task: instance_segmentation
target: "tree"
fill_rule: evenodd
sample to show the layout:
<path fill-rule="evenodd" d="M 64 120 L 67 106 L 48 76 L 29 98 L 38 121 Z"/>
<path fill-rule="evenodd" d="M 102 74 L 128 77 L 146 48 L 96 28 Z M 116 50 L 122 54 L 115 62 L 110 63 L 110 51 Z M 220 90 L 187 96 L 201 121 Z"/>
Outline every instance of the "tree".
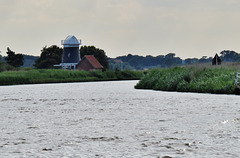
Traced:
<path fill-rule="evenodd" d="M 7 47 L 7 52 L 6 52 L 8 56 L 5 58 L 5 59 L 9 65 L 11 65 L 15 67 L 19 67 L 23 65 L 23 59 L 24 61 L 23 56 L 22 54 L 15 54 L 15 52 L 14 52 L 8 48 Z"/>
<path fill-rule="evenodd" d="M 100 48 L 96 48 L 93 46 L 82 46 L 80 49 L 80 57 L 82 58 L 86 55 L 94 55 L 94 56 L 104 68 L 104 70 L 108 69 L 109 67 L 108 59 L 104 51 L 105 50 L 98 49 Z"/>
<path fill-rule="evenodd" d="M 189 58 L 185 59 L 185 64 L 188 65 L 192 64 L 196 64 L 200 61 L 196 58 Z"/>
<path fill-rule="evenodd" d="M 240 54 L 236 53 L 238 52 L 227 50 L 225 50 L 221 52 L 220 51 L 221 57 L 225 62 L 235 62 L 240 61 Z"/>
<path fill-rule="evenodd" d="M 200 64 L 205 63 L 210 63 L 212 61 L 212 57 L 207 58 L 207 56 L 203 56 L 201 57 L 203 58 L 199 59 L 199 63 L 202 63 Z"/>
<path fill-rule="evenodd" d="M 57 64 L 61 63 L 62 57 L 63 49 L 58 47 L 59 46 L 53 45 L 47 48 L 47 46 L 43 47 L 44 48 L 40 51 L 42 52 L 40 56 L 40 58 L 39 58 L 35 61 L 35 65 L 34 65 L 36 68 L 45 69 L 53 68 L 55 64 Z"/>
<path fill-rule="evenodd" d="M 1 50 L 0 53 L 0 65 L 2 63 L 2 59 Z"/>
<path fill-rule="evenodd" d="M 180 57 L 174 57 L 177 55 L 174 53 L 170 53 L 166 55 L 164 59 L 165 59 L 164 64 L 166 67 L 173 67 L 171 66 L 181 65 L 182 63 L 182 59 L 178 58 Z"/>
<path fill-rule="evenodd" d="M 172 59 L 177 55 L 175 53 L 169 53 L 164 57 L 168 59 Z"/>

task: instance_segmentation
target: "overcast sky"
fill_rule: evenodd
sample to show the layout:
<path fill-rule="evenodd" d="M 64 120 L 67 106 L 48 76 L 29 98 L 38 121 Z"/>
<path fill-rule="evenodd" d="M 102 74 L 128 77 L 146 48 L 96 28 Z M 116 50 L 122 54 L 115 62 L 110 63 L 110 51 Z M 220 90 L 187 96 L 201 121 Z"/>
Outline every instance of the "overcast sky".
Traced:
<path fill-rule="evenodd" d="M 6 55 L 6 51 L 7 47 L 18 53 L 33 55 L 40 55 L 42 47 L 46 46 L 57 45 L 61 47 L 61 40 L 63 40 L 69 35 L 73 35 L 82 40 L 82 45 L 92 45 L 104 50 L 109 57 L 113 57 L 130 54 L 149 55 L 165 55 L 169 53 L 176 53 L 176 56 L 183 58 L 194 57 L 211 56 L 224 50 L 232 50 L 240 52 L 240 0 L 0 0 L 0 50 L 2 55 Z"/>

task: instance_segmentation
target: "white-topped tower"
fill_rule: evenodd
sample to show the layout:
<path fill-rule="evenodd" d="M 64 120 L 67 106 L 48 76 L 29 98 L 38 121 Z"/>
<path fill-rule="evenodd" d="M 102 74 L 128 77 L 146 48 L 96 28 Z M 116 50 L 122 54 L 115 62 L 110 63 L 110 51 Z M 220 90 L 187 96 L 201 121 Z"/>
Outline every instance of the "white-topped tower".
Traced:
<path fill-rule="evenodd" d="M 76 65 L 80 62 L 80 58 L 79 47 L 81 44 L 81 40 L 78 40 L 75 36 L 71 35 L 68 35 L 66 39 L 61 41 L 62 46 L 63 44 L 63 48 L 62 63 L 60 65 L 65 69 L 76 69 Z"/>

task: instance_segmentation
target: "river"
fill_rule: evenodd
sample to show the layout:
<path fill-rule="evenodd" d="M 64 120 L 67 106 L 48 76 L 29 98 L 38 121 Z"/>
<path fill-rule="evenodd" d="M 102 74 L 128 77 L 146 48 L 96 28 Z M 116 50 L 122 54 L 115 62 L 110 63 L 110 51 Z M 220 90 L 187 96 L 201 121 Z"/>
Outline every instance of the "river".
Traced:
<path fill-rule="evenodd" d="M 3 86 L 0 87 L 0 158 L 19 157 L 128 157 L 162 157 L 166 156 L 179 158 L 184 157 L 240 157 L 240 100 L 239 96 L 233 95 L 222 95 L 166 92 L 147 90 L 137 90 L 133 88 L 137 81 L 117 81 L 113 82 L 97 82 L 50 84 Z"/>

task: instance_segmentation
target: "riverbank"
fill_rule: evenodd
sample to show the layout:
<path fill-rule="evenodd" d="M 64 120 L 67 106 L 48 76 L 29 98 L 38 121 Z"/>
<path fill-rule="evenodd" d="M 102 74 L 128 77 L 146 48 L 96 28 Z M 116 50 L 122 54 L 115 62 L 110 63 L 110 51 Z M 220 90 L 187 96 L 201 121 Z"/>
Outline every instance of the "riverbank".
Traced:
<path fill-rule="evenodd" d="M 56 83 L 77 82 L 98 81 L 102 81 L 123 80 L 134 80 L 139 79 L 143 76 L 143 72 L 139 71 L 131 71 L 127 70 L 121 71 L 107 71 L 103 72 L 97 71 L 89 71 L 91 72 L 83 71 L 73 71 L 58 69 L 31 69 L 31 70 L 9 71 L 0 72 L 0 85 L 8 85 L 29 84 L 50 83 Z"/>
<path fill-rule="evenodd" d="M 202 65 L 197 65 L 185 67 L 180 67 L 161 69 L 155 69 L 148 72 L 139 82 L 134 88 L 141 89 L 149 89 L 165 91 L 191 92 L 203 93 L 224 94 L 235 94 L 236 92 L 234 84 L 234 81 L 236 77 L 236 72 L 240 70 L 239 64 L 227 64 L 222 66 Z"/>

